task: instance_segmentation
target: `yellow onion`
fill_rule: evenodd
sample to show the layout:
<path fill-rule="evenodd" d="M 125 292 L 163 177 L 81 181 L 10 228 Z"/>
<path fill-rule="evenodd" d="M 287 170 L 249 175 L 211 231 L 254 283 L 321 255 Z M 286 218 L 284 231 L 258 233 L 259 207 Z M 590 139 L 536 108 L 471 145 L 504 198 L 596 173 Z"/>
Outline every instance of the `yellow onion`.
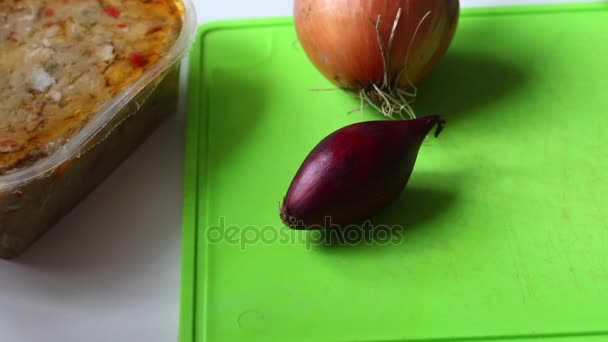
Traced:
<path fill-rule="evenodd" d="M 455 33 L 459 16 L 459 0 L 295 0 L 294 16 L 298 37 L 309 58 L 319 71 L 341 89 L 356 93 L 366 103 L 373 106 L 388 116 L 405 114 L 415 117 L 410 105 L 416 95 L 416 84 L 432 70 L 447 51 Z"/>

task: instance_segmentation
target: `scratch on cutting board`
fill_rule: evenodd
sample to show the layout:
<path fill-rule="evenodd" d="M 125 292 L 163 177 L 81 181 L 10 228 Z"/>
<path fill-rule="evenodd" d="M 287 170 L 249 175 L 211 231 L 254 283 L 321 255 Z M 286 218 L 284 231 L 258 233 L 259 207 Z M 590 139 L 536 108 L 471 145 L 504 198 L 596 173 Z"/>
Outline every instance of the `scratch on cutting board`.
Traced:
<path fill-rule="evenodd" d="M 243 312 L 238 316 L 237 320 L 237 324 L 240 329 L 241 329 L 247 326 L 252 326 L 264 320 L 264 316 L 260 311 L 256 310 L 248 310 Z"/>
<path fill-rule="evenodd" d="M 519 285 L 519 289 L 523 287 L 523 283 L 521 278 L 520 275 L 517 257 L 514 252 L 514 246 L 513 242 L 515 234 L 511 228 L 508 228 L 509 232 L 512 237 L 508 240 L 507 239 L 510 252 L 509 255 L 511 256 L 511 260 L 514 268 L 515 273 L 515 277 Z M 525 295 L 522 291 L 520 291 L 522 302 L 525 306 L 526 300 Z"/>
<path fill-rule="evenodd" d="M 515 276 L 520 286 L 519 285 L 520 292 L 520 296 L 523 304 L 527 306 L 527 298 L 524 290 L 525 286 L 524 282 L 520 274 L 519 269 L 518 263 L 516 261 L 514 262 L 515 270 Z M 515 256 L 514 258 L 513 256 L 513 260 L 515 260 Z"/>
<path fill-rule="evenodd" d="M 518 280 L 521 298 L 524 305 L 528 304 L 529 297 L 533 296 L 533 291 L 531 285 L 529 274 L 525 268 L 525 265 L 522 265 L 521 261 L 523 256 L 516 232 L 511 228 L 508 228 L 512 236 L 509 244 L 512 251 L 511 255 L 513 263 L 515 270 L 515 275 L 517 280 Z"/>
<path fill-rule="evenodd" d="M 562 216 L 563 220 L 567 223 L 571 223 L 571 217 L 569 212 L 567 208 L 565 207 L 563 207 L 562 210 Z"/>
<path fill-rule="evenodd" d="M 573 264 L 570 256 L 569 249 L 568 247 L 563 247 L 562 253 L 561 253 L 563 256 L 567 264 L 568 270 L 569 272 L 572 276 L 574 286 L 579 290 L 581 290 L 581 288 L 579 280 Z M 567 241 L 566 242 L 562 235 L 559 239 L 562 245 L 563 246 L 571 246 L 573 243 L 573 241 Z M 573 234 L 569 237 L 572 239 L 576 239 L 576 235 Z"/>
<path fill-rule="evenodd" d="M 573 283 L 577 290 L 581 290 L 580 283 L 576 272 L 570 256 L 568 247 L 565 247 L 562 254 L 567 264 L 568 270 L 572 277 Z M 562 208 L 561 215 L 565 223 L 571 224 L 571 217 L 568 208 L 570 203 L 570 199 L 568 193 L 564 190 L 561 195 L 561 200 Z M 561 235 L 559 239 L 563 246 L 570 246 L 572 243 L 572 241 L 566 242 Z M 564 173 L 565 179 L 570 179 L 570 173 L 568 169 L 564 169 Z M 571 240 L 576 240 L 576 232 L 573 230 L 570 236 Z"/>

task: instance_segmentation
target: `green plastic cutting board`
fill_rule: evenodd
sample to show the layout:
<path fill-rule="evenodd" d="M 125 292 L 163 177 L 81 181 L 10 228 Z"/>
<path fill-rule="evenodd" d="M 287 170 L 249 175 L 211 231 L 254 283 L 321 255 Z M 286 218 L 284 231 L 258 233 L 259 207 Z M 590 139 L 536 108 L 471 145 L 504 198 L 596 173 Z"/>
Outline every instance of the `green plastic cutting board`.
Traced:
<path fill-rule="evenodd" d="M 291 20 L 281 19 L 215 23 L 202 28 L 191 56 L 185 186 L 181 342 L 251 342 L 444 341 L 560 339 L 567 342 L 608 341 L 608 3 L 464 10 L 454 43 L 436 71 L 420 86 L 415 109 L 419 115 L 440 113 L 449 121 L 443 135 L 424 142 L 413 176 L 401 199 L 372 222 L 376 225 L 388 225 L 372 237 L 357 237 L 357 229 L 346 241 L 316 233 L 294 233 L 283 226 L 279 218 L 279 204 L 302 161 L 317 142 L 336 129 L 355 122 L 381 118 L 373 112 L 346 114 L 360 103 L 339 91 L 310 91 L 331 86 L 310 64 L 298 43 Z"/>

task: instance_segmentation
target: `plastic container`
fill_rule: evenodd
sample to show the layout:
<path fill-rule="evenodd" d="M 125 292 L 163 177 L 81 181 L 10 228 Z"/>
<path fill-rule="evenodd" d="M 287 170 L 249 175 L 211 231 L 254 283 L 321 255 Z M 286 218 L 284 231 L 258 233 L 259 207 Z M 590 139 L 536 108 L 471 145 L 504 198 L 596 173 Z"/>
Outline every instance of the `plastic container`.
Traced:
<path fill-rule="evenodd" d="M 56 152 L 32 165 L 12 173 L 0 176 L 0 258 L 13 258 L 21 253 L 72 208 L 132 152 L 158 124 L 167 115 L 175 112 L 178 98 L 179 65 L 182 57 L 190 45 L 196 26 L 196 18 L 194 6 L 189 0 L 175 2 L 182 11 L 182 31 L 170 50 L 152 66 L 148 68 L 140 78 L 115 96 L 113 100 L 102 108 L 78 133 Z"/>
<path fill-rule="evenodd" d="M 278 206 L 304 158 L 319 141 L 334 130 L 362 120 L 381 119 L 374 111 L 346 114 L 360 103 L 340 91 L 309 91 L 313 88 L 333 87 L 314 68 L 299 45 L 290 19 L 279 19 L 214 23 L 201 30 L 191 56 L 183 231 L 183 290 L 181 342 L 460 341 L 500 340 L 505 341 L 605 341 L 608 337 L 608 148 L 608 97 L 604 95 L 608 85 L 608 3 L 464 9 L 455 40 L 436 70 L 420 86 L 414 107 L 418 115 L 441 114 L 448 122 L 439 139 L 429 138 L 423 145 L 409 185 L 399 201 L 373 220 L 378 235 L 363 237 L 356 231 L 341 241 L 315 232 L 292 232 L 281 223 Z"/>

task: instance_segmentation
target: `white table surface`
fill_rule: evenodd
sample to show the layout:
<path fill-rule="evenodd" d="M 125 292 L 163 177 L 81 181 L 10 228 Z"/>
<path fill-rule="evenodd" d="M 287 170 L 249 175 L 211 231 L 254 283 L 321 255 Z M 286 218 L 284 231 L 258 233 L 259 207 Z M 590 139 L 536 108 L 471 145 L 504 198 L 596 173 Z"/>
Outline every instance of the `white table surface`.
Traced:
<path fill-rule="evenodd" d="M 159 342 L 176 341 L 178 332 L 180 277 L 180 255 L 184 121 L 183 111 L 179 114 L 171 117 L 123 164 L 110 177 L 23 256 L 15 261 L 0 261 L 0 341 L 23 342 Z M 199 22 L 222 19 L 285 15 L 290 15 L 292 0 L 249 0 L 215 1 L 195 0 Z M 461 0 L 463 6 L 570 2 L 558 0 Z"/>

